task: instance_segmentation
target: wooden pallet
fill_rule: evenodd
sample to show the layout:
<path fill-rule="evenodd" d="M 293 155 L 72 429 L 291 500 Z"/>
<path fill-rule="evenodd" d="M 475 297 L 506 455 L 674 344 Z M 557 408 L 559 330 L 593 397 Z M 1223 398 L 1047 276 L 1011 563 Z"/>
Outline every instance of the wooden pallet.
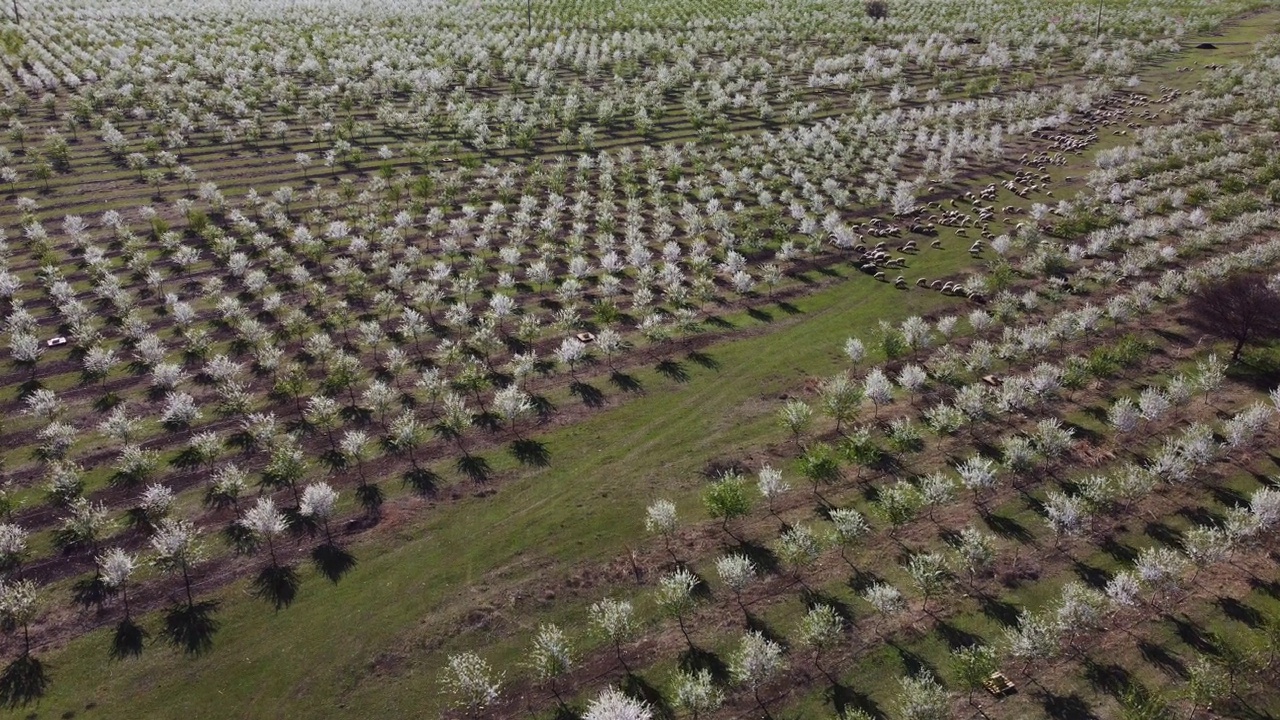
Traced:
<path fill-rule="evenodd" d="M 1012 693 L 1016 690 L 1016 686 L 1002 672 L 996 671 L 991 674 L 983 683 L 984 687 L 993 695 L 997 697 L 1002 697 Z"/>

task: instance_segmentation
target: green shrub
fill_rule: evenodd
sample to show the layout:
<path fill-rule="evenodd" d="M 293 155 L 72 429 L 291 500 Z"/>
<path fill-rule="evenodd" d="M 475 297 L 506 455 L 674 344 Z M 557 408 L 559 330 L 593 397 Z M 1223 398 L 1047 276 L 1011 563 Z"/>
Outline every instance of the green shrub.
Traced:
<path fill-rule="evenodd" d="M 1143 359 L 1153 349 L 1149 343 L 1132 334 L 1127 334 L 1114 343 L 1096 348 L 1089 355 L 1084 368 L 1088 374 L 1098 378 L 1110 377 L 1118 373 L 1121 369 L 1134 365 Z"/>
<path fill-rule="evenodd" d="M 1262 208 L 1262 203 L 1257 197 L 1251 194 L 1245 193 L 1222 198 L 1211 205 L 1210 216 L 1215 222 L 1224 222 L 1248 213 L 1254 212 Z"/>
<path fill-rule="evenodd" d="M 188 227 L 190 231 L 197 235 L 202 235 L 204 231 L 210 224 L 210 220 L 208 216 L 204 211 L 198 210 L 192 210 L 188 217 Z"/>
<path fill-rule="evenodd" d="M 890 327 L 882 327 L 881 337 L 880 342 L 882 351 L 887 359 L 891 360 L 901 357 L 907 350 L 906 344 L 901 334 L 897 329 Z"/>

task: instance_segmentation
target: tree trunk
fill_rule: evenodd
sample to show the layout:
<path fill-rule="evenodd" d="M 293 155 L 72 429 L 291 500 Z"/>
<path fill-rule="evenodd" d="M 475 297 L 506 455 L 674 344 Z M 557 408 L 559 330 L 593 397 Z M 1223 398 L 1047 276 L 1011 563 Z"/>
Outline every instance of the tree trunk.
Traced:
<path fill-rule="evenodd" d="M 1241 352 L 1248 339 L 1248 333 L 1246 332 L 1238 337 L 1231 356 L 1231 362 L 1234 363 L 1238 361 Z"/>
<path fill-rule="evenodd" d="M 186 563 L 182 562 L 182 576 L 183 574 L 184 585 L 189 607 L 194 607 L 194 602 L 191 590 L 191 586 L 188 569 Z"/>

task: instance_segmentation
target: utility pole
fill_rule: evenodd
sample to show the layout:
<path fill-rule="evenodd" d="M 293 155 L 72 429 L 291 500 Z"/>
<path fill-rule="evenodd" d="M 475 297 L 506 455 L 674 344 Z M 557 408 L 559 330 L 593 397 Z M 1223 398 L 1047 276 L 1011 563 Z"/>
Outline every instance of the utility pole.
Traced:
<path fill-rule="evenodd" d="M 528 29 L 531 34 L 532 31 L 532 27 L 531 4 L 532 0 L 527 0 L 527 19 Z"/>
<path fill-rule="evenodd" d="M 1104 4 L 1104 0 L 1099 0 L 1098 5 L 1098 10 L 1096 30 L 1096 39 L 1100 40 L 1102 21 L 1102 16 Z"/>
<path fill-rule="evenodd" d="M 18 0 L 12 0 L 12 4 L 15 22 L 15 26 L 20 24 L 20 18 L 18 4 Z"/>

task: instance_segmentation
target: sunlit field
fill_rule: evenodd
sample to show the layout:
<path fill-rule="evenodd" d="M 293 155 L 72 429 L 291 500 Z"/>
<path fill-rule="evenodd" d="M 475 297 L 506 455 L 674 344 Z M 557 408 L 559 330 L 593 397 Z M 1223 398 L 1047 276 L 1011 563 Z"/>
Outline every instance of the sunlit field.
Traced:
<path fill-rule="evenodd" d="M 0 43 L 0 713 L 17 718 L 532 718 L 538 720 L 834 720 L 1270 718 L 1280 714 L 1280 233 L 1280 7 L 1247 0 L 1036 0 L 432 2 L 55 1 L 8 6 Z"/>

